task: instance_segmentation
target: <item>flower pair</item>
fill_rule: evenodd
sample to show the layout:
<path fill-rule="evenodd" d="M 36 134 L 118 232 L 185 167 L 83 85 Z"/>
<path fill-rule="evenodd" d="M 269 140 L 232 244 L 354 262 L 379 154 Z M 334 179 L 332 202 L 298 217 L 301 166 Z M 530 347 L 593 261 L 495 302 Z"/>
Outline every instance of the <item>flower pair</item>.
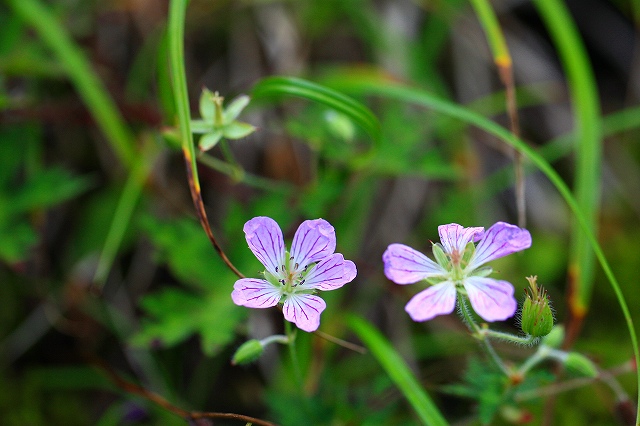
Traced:
<path fill-rule="evenodd" d="M 387 277 L 398 284 L 411 284 L 423 280 L 432 285 L 412 298 L 405 309 L 414 321 L 425 321 L 453 311 L 458 292 L 468 297 L 474 310 L 486 321 L 504 320 L 514 314 L 517 306 L 512 285 L 505 281 L 488 278 L 493 269 L 482 265 L 490 261 L 530 247 L 531 237 L 528 231 L 499 221 L 486 231 L 481 227 L 465 228 L 457 224 L 442 225 L 438 229 L 441 241 L 433 245 L 434 261 L 417 251 L 403 244 L 391 244 L 383 254 L 384 270 Z M 285 249 L 282 232 L 276 222 L 267 217 L 257 217 L 245 223 L 244 230 L 249 247 L 266 269 L 263 279 L 243 278 L 235 282 L 232 299 L 238 305 L 254 308 L 268 308 L 282 303 L 282 310 L 286 320 L 294 323 L 303 330 L 311 332 L 318 328 L 321 314 L 327 304 L 315 294 L 320 290 L 334 290 L 353 280 L 357 272 L 354 263 L 335 252 L 336 240 L 334 228 L 324 219 L 308 220 L 303 222 L 295 233 L 290 252 Z"/>

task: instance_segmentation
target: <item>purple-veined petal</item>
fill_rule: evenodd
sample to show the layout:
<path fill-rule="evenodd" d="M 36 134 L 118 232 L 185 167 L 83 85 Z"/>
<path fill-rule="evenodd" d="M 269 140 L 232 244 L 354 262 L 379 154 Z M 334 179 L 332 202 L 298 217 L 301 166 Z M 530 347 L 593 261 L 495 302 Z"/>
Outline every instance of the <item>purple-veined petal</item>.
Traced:
<path fill-rule="evenodd" d="M 528 230 L 503 222 L 497 222 L 487 230 L 482 239 L 476 247 L 475 253 L 466 269 L 473 270 L 487 262 L 525 249 L 531 247 L 531 236 Z"/>
<path fill-rule="evenodd" d="M 293 263 L 290 268 L 291 271 L 300 270 L 312 263 L 317 262 L 334 253 L 336 245 L 336 239 L 334 227 L 323 219 L 316 219 L 314 220 L 307 220 L 302 223 L 297 230 L 294 236 L 290 252 Z M 295 266 L 296 262 L 298 265 L 297 269 Z"/>
<path fill-rule="evenodd" d="M 448 280 L 430 287 L 415 295 L 405 306 L 405 310 L 414 321 L 420 322 L 429 320 L 439 315 L 449 314 L 454 310 L 457 292 L 454 284 Z"/>
<path fill-rule="evenodd" d="M 317 296 L 308 294 L 293 294 L 288 296 L 283 305 L 283 313 L 286 320 L 294 323 L 299 328 L 308 332 L 313 332 L 319 327 L 320 321 L 320 315 L 327 306 L 323 299 Z"/>
<path fill-rule="evenodd" d="M 442 267 L 418 251 L 408 246 L 396 243 L 388 246 L 387 250 L 383 253 L 384 271 L 388 279 L 398 284 L 411 284 L 428 277 L 443 275 L 447 273 Z"/>
<path fill-rule="evenodd" d="M 349 260 L 345 260 L 342 254 L 337 253 L 325 258 L 315 265 L 305 278 L 305 283 L 299 287 L 310 289 L 317 289 L 326 291 L 336 289 L 353 280 L 357 273 L 355 264 Z"/>
<path fill-rule="evenodd" d="M 509 282 L 483 277 L 470 277 L 464 280 L 464 285 L 471 304 L 475 312 L 486 321 L 492 322 L 504 320 L 514 315 L 517 307 L 517 303 L 514 297 L 514 288 Z"/>
<path fill-rule="evenodd" d="M 244 278 L 236 281 L 234 285 L 234 289 L 231 295 L 233 302 L 238 305 L 253 308 L 266 308 L 274 306 L 281 300 L 281 289 L 277 287 L 265 280 L 249 278 Z"/>
<path fill-rule="evenodd" d="M 453 223 L 445 225 L 440 225 L 438 228 L 440 239 L 446 253 L 452 254 L 455 250 L 462 255 L 466 246 L 470 241 L 477 242 L 483 235 L 484 231 L 484 227 L 472 227 L 466 228 L 458 224 Z"/>
<path fill-rule="evenodd" d="M 243 229 L 246 235 L 246 239 L 251 250 L 261 263 L 265 266 L 268 271 L 277 276 L 284 263 L 285 257 L 285 250 L 282 232 L 277 223 L 272 219 L 268 217 L 256 217 L 246 222 Z"/>

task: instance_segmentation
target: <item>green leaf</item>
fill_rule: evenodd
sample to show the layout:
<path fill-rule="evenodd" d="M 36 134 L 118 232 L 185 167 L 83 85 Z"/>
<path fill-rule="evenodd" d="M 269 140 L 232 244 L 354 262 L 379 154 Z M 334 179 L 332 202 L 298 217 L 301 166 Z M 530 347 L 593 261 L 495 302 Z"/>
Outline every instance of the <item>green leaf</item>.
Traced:
<path fill-rule="evenodd" d="M 223 132 L 219 130 L 214 130 L 213 132 L 207 133 L 200 137 L 198 145 L 199 145 L 200 150 L 205 151 L 209 150 L 216 146 L 223 137 Z"/>
<path fill-rule="evenodd" d="M 426 425 L 444 425 L 448 424 L 430 397 L 424 390 L 410 370 L 406 363 L 381 333 L 365 320 L 356 316 L 350 316 L 347 321 L 348 325 L 358 336 L 372 353 L 409 402 L 422 422 Z"/>
<path fill-rule="evenodd" d="M 239 122 L 235 121 L 228 124 L 222 129 L 222 133 L 225 138 L 232 139 L 240 139 L 247 136 L 255 131 L 257 129 L 252 125 L 247 123 Z"/>
<path fill-rule="evenodd" d="M 212 123 L 199 119 L 195 119 L 191 120 L 191 131 L 196 134 L 202 134 L 211 132 L 213 130 L 213 126 Z"/>
<path fill-rule="evenodd" d="M 214 100 L 214 93 L 204 87 L 199 100 L 199 109 L 200 115 L 203 121 L 209 123 L 213 123 L 215 115 L 215 110 L 216 106 Z"/>
<path fill-rule="evenodd" d="M 347 116 L 364 129 L 374 141 L 378 141 L 381 134 L 380 125 L 374 114 L 364 105 L 354 99 L 327 87 L 302 79 L 290 77 L 269 77 L 262 80 L 254 86 L 252 93 L 254 99 L 281 97 L 286 95 L 298 97 L 323 104 Z"/>
<path fill-rule="evenodd" d="M 236 325 L 246 316 L 247 310 L 234 305 L 230 295 L 236 278 L 217 257 L 201 227 L 195 221 L 184 219 L 162 222 L 150 215 L 142 219 L 142 227 L 155 245 L 157 261 L 166 264 L 177 279 L 193 287 L 196 291 L 189 291 L 178 288 L 170 288 L 145 296 L 141 302 L 142 308 L 151 318 L 145 319 L 139 333 L 133 337 L 132 343 L 139 346 L 151 346 L 158 343 L 168 347 L 177 344 L 194 334 L 200 334 L 203 352 L 209 355 L 213 355 L 234 338 Z"/>
<path fill-rule="evenodd" d="M 242 95 L 237 97 L 232 101 L 229 104 L 224 111 L 224 115 L 225 123 L 230 123 L 236 120 L 243 110 L 248 105 L 250 101 L 250 97 L 246 95 Z"/>
<path fill-rule="evenodd" d="M 59 167 L 43 170 L 34 175 L 21 187 L 19 193 L 13 198 L 11 207 L 13 211 L 18 212 L 28 211 L 33 209 L 49 207 L 72 198 L 80 194 L 89 188 L 92 184 L 92 180 L 86 177 L 75 177 L 68 171 Z"/>

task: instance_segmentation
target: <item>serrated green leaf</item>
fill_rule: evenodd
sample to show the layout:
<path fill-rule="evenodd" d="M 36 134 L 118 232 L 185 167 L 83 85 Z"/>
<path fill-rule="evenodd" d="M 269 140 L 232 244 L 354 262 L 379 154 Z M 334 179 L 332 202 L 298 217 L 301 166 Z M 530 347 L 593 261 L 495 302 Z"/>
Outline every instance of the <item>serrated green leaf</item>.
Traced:
<path fill-rule="evenodd" d="M 56 167 L 45 170 L 43 170 L 34 175 L 20 188 L 19 193 L 11 200 L 11 207 L 14 212 L 23 212 L 38 208 L 46 208 L 74 197 L 80 194 L 86 190 L 91 186 L 91 179 L 84 177 L 76 177 L 66 170 L 59 167 Z"/>

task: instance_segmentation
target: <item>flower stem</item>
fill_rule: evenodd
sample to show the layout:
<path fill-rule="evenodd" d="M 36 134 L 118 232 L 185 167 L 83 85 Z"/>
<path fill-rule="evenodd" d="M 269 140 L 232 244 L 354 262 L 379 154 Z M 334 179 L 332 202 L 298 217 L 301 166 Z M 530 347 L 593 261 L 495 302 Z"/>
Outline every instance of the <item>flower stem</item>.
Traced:
<path fill-rule="evenodd" d="M 302 394 L 304 393 L 304 389 L 300 367 L 295 346 L 295 341 L 296 329 L 294 329 L 290 322 L 285 320 L 285 329 L 288 342 L 290 356 L 295 379 L 300 392 Z"/>
<path fill-rule="evenodd" d="M 463 317 L 464 322 L 466 323 L 475 338 L 481 341 L 484 348 L 494 362 L 498 367 L 506 376 L 510 377 L 512 374 L 495 350 L 489 339 L 486 338 L 485 329 L 481 328 L 475 321 L 466 302 L 466 297 L 458 293 L 458 304 Z"/>
<path fill-rule="evenodd" d="M 524 336 L 520 336 L 509 333 L 504 332 L 496 331 L 486 328 L 478 331 L 478 333 L 484 337 L 492 338 L 501 340 L 513 343 L 522 345 L 529 346 L 533 345 L 539 341 L 539 338 L 528 335 Z"/>

